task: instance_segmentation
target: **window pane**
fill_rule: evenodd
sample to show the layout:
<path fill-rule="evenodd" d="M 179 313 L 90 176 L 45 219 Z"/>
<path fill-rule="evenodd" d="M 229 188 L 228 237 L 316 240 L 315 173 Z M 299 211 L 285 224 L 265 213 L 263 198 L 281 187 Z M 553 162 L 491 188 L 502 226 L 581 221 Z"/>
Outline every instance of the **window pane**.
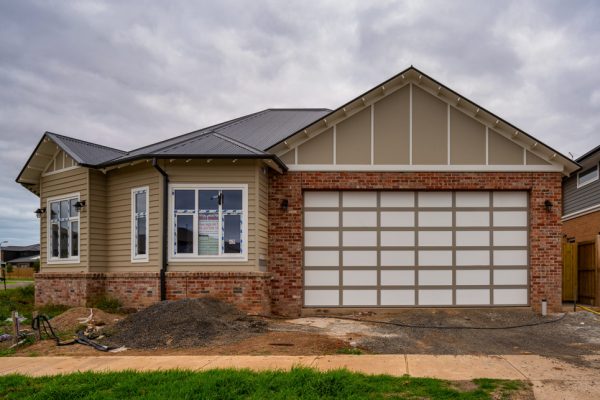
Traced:
<path fill-rule="evenodd" d="M 198 255 L 218 255 L 219 251 L 219 221 L 218 212 L 216 213 L 201 213 L 198 217 L 198 227 L 199 231 L 198 238 Z"/>
<path fill-rule="evenodd" d="M 195 190 L 175 190 L 175 210 L 195 210 Z"/>
<path fill-rule="evenodd" d="M 78 256 L 78 234 L 79 232 L 78 227 L 78 223 L 79 222 L 75 221 L 71 223 L 71 256 L 75 257 Z"/>
<path fill-rule="evenodd" d="M 69 218 L 70 214 L 70 204 L 69 200 L 63 200 L 61 201 L 60 202 L 60 219 Z"/>
<path fill-rule="evenodd" d="M 69 229 L 67 221 L 61 221 L 60 224 L 60 258 L 69 258 Z M 61 211 L 62 213 L 62 206 Z"/>
<path fill-rule="evenodd" d="M 199 190 L 199 210 L 218 210 L 218 190 Z"/>
<path fill-rule="evenodd" d="M 52 202 L 50 207 L 51 209 L 51 220 L 57 220 L 59 217 L 59 213 L 60 203 L 58 202 Z"/>
<path fill-rule="evenodd" d="M 177 243 L 176 245 L 178 254 L 185 253 L 193 253 L 193 215 L 176 215 L 177 231 Z"/>
<path fill-rule="evenodd" d="M 57 223 L 53 223 L 51 226 L 51 257 L 56 258 L 59 256 L 59 228 Z"/>
<path fill-rule="evenodd" d="M 136 230 L 137 228 L 136 236 L 136 244 L 137 246 L 136 251 L 136 255 L 146 255 L 146 216 L 143 217 L 138 217 L 136 220 Z"/>
<path fill-rule="evenodd" d="M 142 192 L 137 192 L 135 195 L 135 212 L 138 213 L 145 213 L 146 211 L 146 192 L 144 191 L 140 191 Z"/>
<path fill-rule="evenodd" d="M 241 253 L 241 215 L 224 215 L 224 253 Z"/>
<path fill-rule="evenodd" d="M 223 210 L 242 210 L 242 190 L 223 190 Z"/>
<path fill-rule="evenodd" d="M 71 199 L 70 202 L 70 214 L 72 217 L 76 217 L 78 214 L 78 212 L 76 208 L 75 209 L 75 205 L 78 201 L 78 199 Z"/>
<path fill-rule="evenodd" d="M 579 173 L 579 185 L 585 184 L 593 181 L 597 179 L 598 179 L 598 171 L 597 166 L 593 168 L 583 172 Z"/>

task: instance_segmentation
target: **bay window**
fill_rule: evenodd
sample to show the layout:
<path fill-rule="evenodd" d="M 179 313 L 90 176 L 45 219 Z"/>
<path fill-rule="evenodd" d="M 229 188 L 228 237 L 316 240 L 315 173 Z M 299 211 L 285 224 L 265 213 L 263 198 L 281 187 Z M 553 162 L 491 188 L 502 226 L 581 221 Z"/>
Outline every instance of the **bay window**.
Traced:
<path fill-rule="evenodd" d="M 225 185 L 217 186 L 191 185 L 174 185 L 171 190 L 172 220 L 172 238 L 171 253 L 174 258 L 213 259 L 246 259 L 247 255 L 246 242 L 247 220 L 246 211 L 247 187 L 243 185 Z"/>
<path fill-rule="evenodd" d="M 148 195 L 149 191 L 148 187 L 144 187 L 132 189 L 132 262 L 141 262 L 148 261 L 148 230 L 149 232 L 148 215 L 149 202 Z"/>
<path fill-rule="evenodd" d="M 79 261 L 79 212 L 75 206 L 79 199 L 78 195 L 72 195 L 64 198 L 57 198 L 48 200 L 48 208 L 50 212 L 48 216 L 48 258 L 50 262 L 56 261 L 61 262 L 68 261 L 75 262 Z"/>

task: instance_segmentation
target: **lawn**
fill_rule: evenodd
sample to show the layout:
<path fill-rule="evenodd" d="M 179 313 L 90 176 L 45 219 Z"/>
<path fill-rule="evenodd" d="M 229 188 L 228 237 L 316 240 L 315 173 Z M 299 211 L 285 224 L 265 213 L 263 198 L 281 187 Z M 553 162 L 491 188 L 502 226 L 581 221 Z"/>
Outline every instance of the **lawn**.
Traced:
<path fill-rule="evenodd" d="M 287 372 L 279 371 L 253 372 L 246 370 L 213 370 L 202 372 L 194 372 L 177 370 L 153 372 L 78 373 L 58 376 L 33 378 L 17 375 L 0 377 L 0 399 L 153 399 L 306 399 L 462 399 L 508 399 L 521 390 L 528 390 L 526 384 L 519 381 L 509 381 L 482 379 L 457 386 L 451 382 L 436 379 L 386 376 L 371 376 L 353 373 L 344 370 L 324 372 L 303 368 L 297 368 Z"/>

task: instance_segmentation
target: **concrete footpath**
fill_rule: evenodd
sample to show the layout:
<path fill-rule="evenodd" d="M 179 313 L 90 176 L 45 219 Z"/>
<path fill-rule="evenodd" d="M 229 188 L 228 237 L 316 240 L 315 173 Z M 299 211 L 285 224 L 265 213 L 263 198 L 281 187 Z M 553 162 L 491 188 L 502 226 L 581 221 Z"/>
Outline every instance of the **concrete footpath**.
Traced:
<path fill-rule="evenodd" d="M 0 375 L 16 373 L 34 376 L 50 375 L 83 371 L 114 371 L 129 370 L 148 371 L 170 369 L 205 370 L 220 368 L 248 368 L 256 371 L 274 369 L 288 370 L 294 366 L 301 366 L 324 370 L 344 368 L 353 371 L 369 374 L 387 374 L 395 376 L 409 375 L 415 377 L 430 377 L 451 380 L 471 380 L 477 378 L 487 378 L 525 380 L 532 382 L 536 399 L 600 399 L 600 371 L 596 369 L 579 367 L 553 359 L 534 355 L 510 355 L 494 356 L 412 355 L 343 355 L 321 356 L 108 356 L 86 357 L 0 357 Z M 589 361 L 600 361 L 600 356 L 588 356 Z"/>

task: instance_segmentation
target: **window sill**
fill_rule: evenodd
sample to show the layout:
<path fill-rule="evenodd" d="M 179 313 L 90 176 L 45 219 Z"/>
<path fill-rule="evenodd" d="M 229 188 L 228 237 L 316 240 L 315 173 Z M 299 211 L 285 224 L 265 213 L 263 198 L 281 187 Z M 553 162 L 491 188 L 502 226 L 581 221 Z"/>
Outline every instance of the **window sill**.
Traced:
<path fill-rule="evenodd" d="M 248 257 L 224 257 L 216 256 L 214 257 L 172 257 L 168 259 L 169 263 L 204 263 L 225 262 L 240 262 L 240 263 L 248 261 Z"/>
<path fill-rule="evenodd" d="M 145 258 L 133 258 L 131 259 L 131 263 L 147 263 L 149 262 L 149 258 L 147 257 L 143 257 Z"/>
<path fill-rule="evenodd" d="M 71 264 L 76 264 L 80 263 L 80 259 L 78 258 L 76 259 L 57 259 L 47 260 L 46 264 L 48 265 L 52 265 Z"/>
<path fill-rule="evenodd" d="M 581 184 L 578 181 L 577 185 L 577 189 L 581 188 L 598 181 L 600 179 L 598 178 L 595 179 Z"/>

